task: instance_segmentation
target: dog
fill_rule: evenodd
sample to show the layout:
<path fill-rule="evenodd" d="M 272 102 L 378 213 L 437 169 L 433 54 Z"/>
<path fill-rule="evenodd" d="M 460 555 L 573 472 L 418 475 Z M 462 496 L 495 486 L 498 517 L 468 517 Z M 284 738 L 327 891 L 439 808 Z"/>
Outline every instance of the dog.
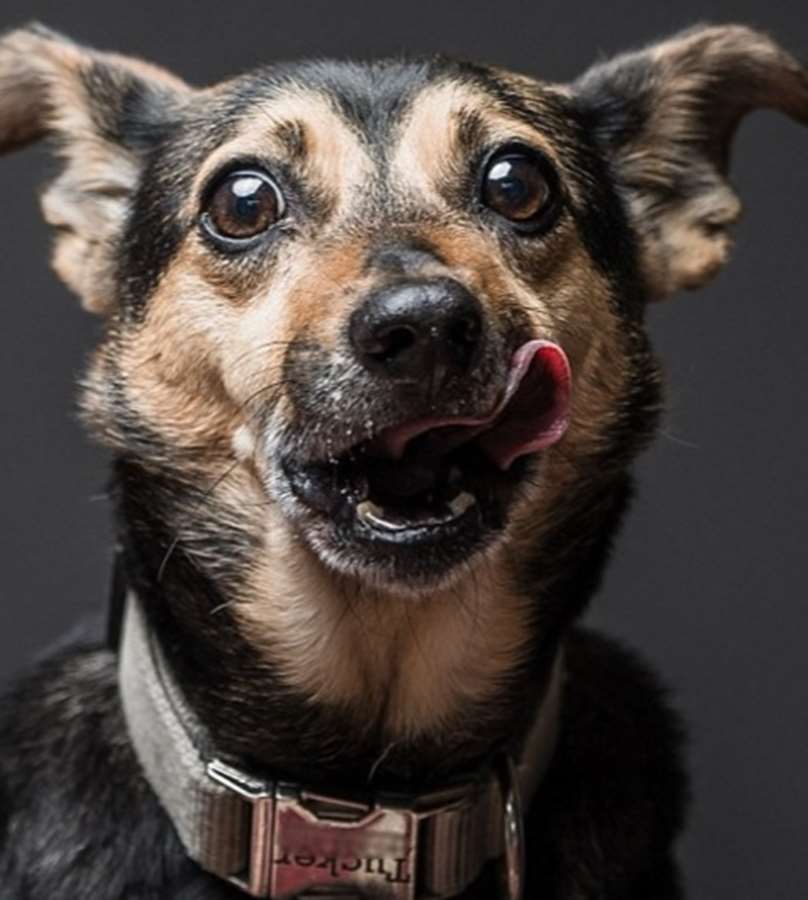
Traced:
<path fill-rule="evenodd" d="M 106 326 L 83 382 L 82 415 L 111 454 L 118 566 L 110 640 L 91 627 L 22 675 L 5 695 L 0 713 L 0 895 L 4 900 L 299 897 L 673 900 L 683 894 L 674 854 L 687 803 L 681 727 L 656 676 L 630 651 L 575 624 L 595 590 L 631 494 L 631 463 L 653 436 L 661 405 L 661 377 L 644 326 L 646 305 L 707 282 L 726 263 L 740 204 L 727 179 L 733 133 L 745 113 L 767 106 L 808 124 L 808 72 L 767 36 L 742 26 L 703 26 L 595 66 L 572 84 L 555 85 L 487 66 L 444 59 L 301 63 L 270 66 L 202 91 L 143 61 L 88 49 L 37 25 L 0 39 L 0 150 L 7 152 L 49 136 L 65 165 L 43 196 L 44 217 L 56 230 L 54 269 Z"/>

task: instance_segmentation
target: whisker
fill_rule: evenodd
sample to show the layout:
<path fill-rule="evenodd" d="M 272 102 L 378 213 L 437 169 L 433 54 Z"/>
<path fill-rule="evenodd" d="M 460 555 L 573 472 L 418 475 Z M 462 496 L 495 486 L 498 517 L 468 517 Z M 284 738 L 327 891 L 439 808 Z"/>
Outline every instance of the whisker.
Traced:
<path fill-rule="evenodd" d="M 198 510 L 203 503 L 210 497 L 212 493 L 234 470 L 238 465 L 240 461 L 236 460 L 226 469 L 202 495 L 194 506 L 194 511 Z M 180 535 L 178 531 L 169 546 L 158 569 L 157 578 L 158 584 L 162 581 L 167 565 L 180 541 Z"/>
<path fill-rule="evenodd" d="M 297 339 L 286 341 L 264 341 L 254 347 L 249 348 L 228 364 L 228 368 L 237 370 L 240 365 L 253 357 L 278 347 L 295 347 L 298 353 L 312 352 L 321 350 L 318 346 Z M 278 361 L 275 365 L 282 367 L 284 361 Z"/>
<path fill-rule="evenodd" d="M 700 445 L 679 437 L 665 429 L 660 429 L 659 434 L 664 438 L 679 446 L 697 450 L 701 449 Z"/>
<path fill-rule="evenodd" d="M 392 751 L 402 740 L 394 740 L 388 744 L 370 768 L 368 775 L 367 782 L 369 785 L 373 780 L 379 768 L 386 760 Z"/>
<path fill-rule="evenodd" d="M 219 604 L 210 610 L 210 615 L 213 616 L 224 610 L 229 607 L 235 605 L 234 601 L 226 601 Z"/>

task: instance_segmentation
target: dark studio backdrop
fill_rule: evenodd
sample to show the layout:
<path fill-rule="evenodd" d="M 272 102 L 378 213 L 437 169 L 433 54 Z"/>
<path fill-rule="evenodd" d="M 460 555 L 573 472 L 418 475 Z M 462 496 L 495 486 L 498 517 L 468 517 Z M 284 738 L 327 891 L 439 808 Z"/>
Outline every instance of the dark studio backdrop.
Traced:
<path fill-rule="evenodd" d="M 695 797 L 688 832 L 681 849 L 692 899 L 743 900 L 803 897 L 808 883 L 808 778 L 804 772 L 808 742 L 808 608 L 804 577 L 808 508 L 805 396 L 808 384 L 808 131 L 772 113 L 757 113 L 743 125 L 736 144 L 733 179 L 746 206 L 733 261 L 715 283 L 699 293 L 680 296 L 650 311 L 651 328 L 669 375 L 669 410 L 662 435 L 640 464 L 638 497 L 589 620 L 637 647 L 664 674 L 689 725 Z M 569 80 L 592 61 L 698 21 L 743 21 L 763 27 L 808 60 L 808 11 L 800 4 L 679 0 L 668 5 L 560 0 L 469 2 L 243 2 L 200 0 L 186 4 L 1 0 L 0 29 L 36 18 L 90 44 L 149 57 L 200 85 L 268 60 L 315 55 L 362 56 L 437 50 L 493 62 L 553 80 Z M 105 597 L 110 559 L 110 523 L 104 495 L 105 455 L 89 446 L 74 418 L 75 381 L 98 327 L 48 269 L 49 235 L 40 217 L 35 193 L 54 165 L 39 148 L 0 160 L 0 423 L 0 680 L 4 680 Z"/>

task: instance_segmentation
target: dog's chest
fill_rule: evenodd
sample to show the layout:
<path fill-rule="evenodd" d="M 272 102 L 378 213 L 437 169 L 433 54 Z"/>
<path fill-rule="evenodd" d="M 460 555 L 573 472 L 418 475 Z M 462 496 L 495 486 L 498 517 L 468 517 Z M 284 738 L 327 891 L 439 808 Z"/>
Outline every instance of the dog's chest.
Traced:
<path fill-rule="evenodd" d="M 266 570 L 259 570 L 248 593 L 251 599 L 238 605 L 235 612 L 249 641 L 264 652 L 293 691 L 320 704 L 361 711 L 364 721 L 375 720 L 380 730 L 392 740 L 428 734 L 496 696 L 506 678 L 527 656 L 532 631 L 529 601 L 504 584 L 496 566 L 483 564 L 458 582 L 427 597 L 400 598 L 396 603 L 367 589 L 358 591 L 325 575 L 319 567 L 299 564 L 273 567 L 276 555 L 268 552 Z M 294 578 L 284 582 L 283 571 L 295 572 Z M 285 555 L 304 552 L 286 547 Z"/>

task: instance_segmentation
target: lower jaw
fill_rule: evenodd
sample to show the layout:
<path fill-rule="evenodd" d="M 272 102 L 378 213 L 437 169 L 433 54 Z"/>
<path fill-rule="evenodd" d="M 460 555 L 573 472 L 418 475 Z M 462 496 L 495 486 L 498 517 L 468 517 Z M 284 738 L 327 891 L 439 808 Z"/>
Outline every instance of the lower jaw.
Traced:
<path fill-rule="evenodd" d="M 417 589 L 440 586 L 451 581 L 469 566 L 473 559 L 493 544 L 504 529 L 504 512 L 490 508 L 483 512 L 475 506 L 457 519 L 439 526 L 417 526 L 388 531 L 369 528 L 353 516 L 339 522 L 307 509 L 298 526 L 304 540 L 328 566 L 345 574 L 390 587 Z"/>
<path fill-rule="evenodd" d="M 435 586 L 455 580 L 479 554 L 491 547 L 505 530 L 514 501 L 528 471 L 528 459 L 518 459 L 507 472 L 502 472 L 474 451 L 451 464 L 460 467 L 455 477 L 436 487 L 433 505 L 421 505 L 416 495 L 392 497 L 386 472 L 376 476 L 375 490 L 370 476 L 355 482 L 336 467 L 332 479 L 324 480 L 318 469 L 308 472 L 280 460 L 276 470 L 281 480 L 277 484 L 288 519 L 302 539 L 329 568 L 362 580 L 392 587 Z"/>

